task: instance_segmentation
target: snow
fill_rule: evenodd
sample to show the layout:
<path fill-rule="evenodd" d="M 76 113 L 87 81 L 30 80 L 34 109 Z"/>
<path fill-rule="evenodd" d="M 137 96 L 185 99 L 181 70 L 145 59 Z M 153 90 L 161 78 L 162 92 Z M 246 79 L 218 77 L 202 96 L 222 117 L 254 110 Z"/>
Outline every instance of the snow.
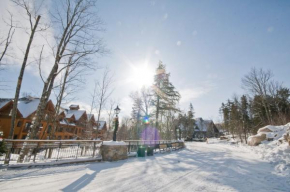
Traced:
<path fill-rule="evenodd" d="M 208 128 L 212 122 L 211 120 L 204 120 L 201 118 L 196 118 L 195 121 L 195 123 L 199 131 L 207 131 Z"/>
<path fill-rule="evenodd" d="M 67 113 L 66 117 L 69 118 L 73 115 L 74 115 L 75 119 L 78 121 L 82 116 L 85 112 L 85 110 L 68 110 Z"/>
<path fill-rule="evenodd" d="M 40 100 L 39 98 L 27 97 L 23 97 L 25 98 L 20 98 L 18 101 L 18 106 L 17 104 L 18 111 L 22 114 L 23 118 L 26 118 L 34 112 L 35 112 L 39 104 Z M 0 99 L 0 108 L 2 108 L 4 106 L 13 99 Z"/>
<path fill-rule="evenodd" d="M 12 100 L 10 99 L 0 99 L 0 109 Z"/>
<path fill-rule="evenodd" d="M 265 134 L 266 134 L 267 139 L 268 138 L 272 138 L 276 140 L 280 139 L 283 135 L 284 134 L 286 133 L 290 126 L 289 122 L 288 124 L 280 126 L 278 126 L 268 125 L 264 127 L 259 129 L 258 131 L 258 135 Z M 270 131 L 272 132 L 268 132 L 268 130 Z"/>
<path fill-rule="evenodd" d="M 99 126 L 98 130 L 102 130 L 105 126 L 106 121 L 99 121 L 98 124 L 99 122 Z"/>
<path fill-rule="evenodd" d="M 18 105 L 17 107 L 20 113 L 22 114 L 23 118 L 26 118 L 34 112 L 36 111 L 38 106 L 40 102 L 40 99 L 38 98 L 22 98 L 24 99 L 19 99 L 18 101 Z"/>
<path fill-rule="evenodd" d="M 65 125 L 76 126 L 75 123 L 71 123 L 67 121 L 69 120 L 66 119 L 64 119 L 60 121 L 60 124 Z"/>
<path fill-rule="evenodd" d="M 132 158 L 125 160 L 114 162 L 88 163 L 78 164 L 40 167 L 27 169 L 2 169 L 0 173 L 0 185 L 1 191 L 62 191 L 66 192 L 71 191 L 164 191 L 168 192 L 175 191 L 205 191 L 209 192 L 214 191 L 241 191 L 245 192 L 252 191 L 262 192 L 271 191 L 290 191 L 289 177 L 279 173 L 272 164 L 265 160 L 260 159 L 255 152 L 245 147 L 241 147 L 224 143 L 218 143 L 193 142 L 185 144 L 188 146 L 185 149 L 169 153 L 155 154 L 154 156 L 142 158 Z"/>
<path fill-rule="evenodd" d="M 110 140 L 112 141 L 103 141 L 103 145 L 112 145 L 110 146 L 115 145 L 129 145 L 123 141 L 114 141 Z"/>
<path fill-rule="evenodd" d="M 89 114 L 87 115 L 89 120 L 94 117 L 94 114 Z"/>

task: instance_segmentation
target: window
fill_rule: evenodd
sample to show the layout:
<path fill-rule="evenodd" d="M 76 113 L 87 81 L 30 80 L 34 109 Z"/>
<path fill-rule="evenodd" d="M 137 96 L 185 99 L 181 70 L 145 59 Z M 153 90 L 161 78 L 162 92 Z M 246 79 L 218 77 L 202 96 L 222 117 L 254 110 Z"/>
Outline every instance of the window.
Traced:
<path fill-rule="evenodd" d="M 50 133 L 52 128 L 51 124 L 50 126 L 49 124 L 47 131 L 47 133 Z"/>
<path fill-rule="evenodd" d="M 25 139 L 26 137 L 26 135 L 24 135 L 23 134 L 22 139 Z"/>
<path fill-rule="evenodd" d="M 30 129 L 31 123 L 32 122 L 28 122 L 25 124 L 25 128 L 24 131 L 28 131 Z"/>
<path fill-rule="evenodd" d="M 18 137 L 18 135 L 14 135 L 13 139 L 17 139 Z"/>
<path fill-rule="evenodd" d="M 22 121 L 18 121 L 17 123 L 17 127 L 21 127 L 23 122 Z"/>

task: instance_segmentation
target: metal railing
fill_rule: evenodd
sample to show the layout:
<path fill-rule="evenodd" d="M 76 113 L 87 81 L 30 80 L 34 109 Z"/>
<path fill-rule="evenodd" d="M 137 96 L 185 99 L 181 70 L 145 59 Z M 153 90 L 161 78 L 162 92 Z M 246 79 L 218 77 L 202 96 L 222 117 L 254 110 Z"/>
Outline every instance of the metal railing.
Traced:
<path fill-rule="evenodd" d="M 143 146 L 147 147 L 148 146 L 152 147 L 156 150 L 157 149 L 159 149 L 159 145 L 162 144 L 167 144 L 169 148 L 174 143 L 182 143 L 182 147 L 184 143 L 177 140 L 125 140 L 124 143 L 125 141 L 128 145 L 128 153 L 133 152 L 137 152 L 139 146 Z"/>
<path fill-rule="evenodd" d="M 24 159 L 24 163 L 31 162 L 49 162 L 63 160 L 71 160 L 83 158 L 94 158 L 101 157 L 100 150 L 100 146 L 102 145 L 102 141 L 98 140 L 10 140 L 6 139 L 4 141 L 8 150 L 5 157 L 1 157 L 0 161 L 5 161 L 5 164 L 16 163 L 18 159 L 20 152 L 24 145 L 26 150 L 27 154 Z"/>
<path fill-rule="evenodd" d="M 101 159 L 101 146 L 104 141 L 98 140 L 15 140 L 5 139 L 4 141 L 6 145 L 7 150 L 6 156 L 0 157 L 0 164 L 12 164 L 17 163 L 21 149 L 25 146 L 26 154 L 23 163 L 36 162 L 40 163 L 47 162 L 51 162 L 63 160 L 70 160 L 90 158 L 97 158 Z M 183 142 L 175 140 L 125 140 L 128 146 L 128 153 L 137 152 L 139 146 L 152 147 L 156 150 L 159 149 L 161 144 L 166 144 L 169 149 L 173 145 L 171 144 L 178 143 L 181 149 L 184 145 Z"/>

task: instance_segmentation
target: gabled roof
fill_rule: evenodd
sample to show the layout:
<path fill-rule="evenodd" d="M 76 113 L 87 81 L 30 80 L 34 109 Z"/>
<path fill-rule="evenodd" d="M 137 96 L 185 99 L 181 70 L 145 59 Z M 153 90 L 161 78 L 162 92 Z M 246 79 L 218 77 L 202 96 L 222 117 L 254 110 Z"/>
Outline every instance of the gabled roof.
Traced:
<path fill-rule="evenodd" d="M 90 119 L 94 118 L 94 114 L 87 114 L 89 120 L 92 120 Z"/>
<path fill-rule="evenodd" d="M 12 100 L 10 99 L 0 99 L 0 109 L 6 105 Z"/>
<path fill-rule="evenodd" d="M 98 130 L 102 130 L 102 129 L 106 128 L 106 121 L 101 121 L 97 122 L 96 120 L 96 124 L 100 126 L 93 126 L 95 127 L 92 128 L 97 129 L 97 127 L 98 127 Z"/>
<path fill-rule="evenodd" d="M 37 108 L 40 102 L 40 99 L 38 98 L 34 98 L 31 97 L 27 98 L 21 98 L 18 100 L 18 104 L 17 107 L 20 113 L 22 114 L 23 118 L 26 118 L 27 117 L 37 110 Z"/>
<path fill-rule="evenodd" d="M 24 98 L 19 98 L 17 107 L 18 111 L 22 116 L 24 118 L 26 118 L 37 110 L 37 108 L 40 102 L 40 100 L 39 98 L 29 97 L 22 97 Z M 0 99 L 0 109 L 8 104 L 9 102 L 13 103 L 13 99 Z M 48 102 L 48 103 L 50 102 L 52 103 L 50 99 Z"/>
<path fill-rule="evenodd" d="M 196 118 L 195 121 L 196 126 L 195 131 L 207 131 L 213 123 L 213 121 L 211 120 L 204 120 L 201 118 Z"/>
<path fill-rule="evenodd" d="M 77 121 L 82 117 L 85 112 L 86 114 L 86 111 L 84 110 L 67 110 L 67 114 L 66 117 L 69 118 L 73 115 L 74 115 L 74 116 Z"/>

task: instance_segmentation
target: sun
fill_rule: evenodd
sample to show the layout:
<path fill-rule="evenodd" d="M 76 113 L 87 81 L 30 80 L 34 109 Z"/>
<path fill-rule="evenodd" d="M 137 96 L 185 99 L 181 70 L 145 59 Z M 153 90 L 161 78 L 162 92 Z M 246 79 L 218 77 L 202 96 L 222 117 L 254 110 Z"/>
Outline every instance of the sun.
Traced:
<path fill-rule="evenodd" d="M 130 83 L 132 83 L 139 87 L 145 86 L 147 87 L 152 85 L 154 80 L 154 70 L 151 68 L 150 68 L 148 64 L 144 63 L 145 64 L 133 65 L 131 67 L 129 78 Z"/>

